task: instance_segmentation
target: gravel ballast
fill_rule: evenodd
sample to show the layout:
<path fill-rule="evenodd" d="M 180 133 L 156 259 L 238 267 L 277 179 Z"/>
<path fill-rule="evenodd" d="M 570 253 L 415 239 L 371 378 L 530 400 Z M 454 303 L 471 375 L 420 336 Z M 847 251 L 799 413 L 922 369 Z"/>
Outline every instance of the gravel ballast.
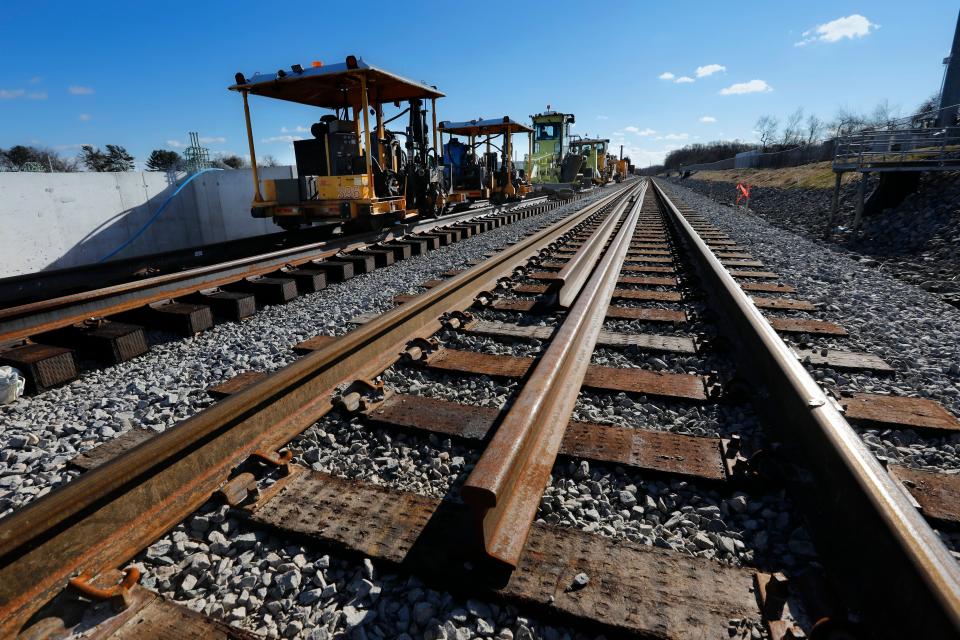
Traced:
<path fill-rule="evenodd" d="M 320 292 L 301 296 L 283 306 L 267 306 L 242 322 L 224 322 L 197 336 L 181 339 L 151 331 L 152 349 L 145 355 L 113 367 L 85 371 L 77 380 L 60 387 L 0 407 L 0 517 L 76 476 L 65 464 L 73 457 L 132 428 L 143 427 L 160 432 L 214 403 L 205 390 L 247 370 L 271 371 L 290 363 L 297 357 L 290 347 L 318 334 L 341 335 L 354 327 L 348 321 L 363 312 L 387 310 L 393 306 L 392 298 L 416 283 L 439 277 L 446 270 L 465 267 L 469 261 L 518 241 L 521 237 L 590 203 L 599 193 L 547 213 L 514 223 L 331 286 Z"/>
<path fill-rule="evenodd" d="M 883 377 L 811 369 L 813 375 L 827 387 L 847 393 L 863 391 L 930 398 L 939 402 L 954 415 L 960 415 L 960 343 L 957 339 L 960 322 L 960 311 L 929 292 L 899 280 L 881 270 L 867 266 L 842 252 L 773 226 L 759 218 L 719 204 L 686 188 L 670 185 L 671 190 L 781 276 L 780 281 L 795 286 L 798 292 L 788 297 L 809 300 L 822 306 L 816 317 L 839 324 L 849 332 L 849 337 L 826 340 L 818 337 L 788 337 L 788 341 L 869 353 L 881 357 L 895 369 L 895 375 Z M 858 429 L 867 444 L 877 453 L 894 461 L 930 470 L 960 471 L 960 459 L 957 455 L 960 434 L 941 437 L 925 437 L 909 431 Z"/>

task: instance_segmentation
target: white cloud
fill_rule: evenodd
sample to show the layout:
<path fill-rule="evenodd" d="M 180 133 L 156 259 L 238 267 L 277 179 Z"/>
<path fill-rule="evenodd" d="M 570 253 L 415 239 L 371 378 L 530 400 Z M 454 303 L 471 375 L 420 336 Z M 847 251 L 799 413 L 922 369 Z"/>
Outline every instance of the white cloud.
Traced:
<path fill-rule="evenodd" d="M 677 134 L 671 133 L 656 139 L 675 140 L 684 140 L 690 137 L 688 133 L 683 133 Z"/>
<path fill-rule="evenodd" d="M 712 123 L 716 122 L 716 118 L 711 116 L 704 116 L 700 118 L 699 117 L 699 122 L 704 123 Z"/>
<path fill-rule="evenodd" d="M 682 76 L 677 78 L 674 82 L 679 84 L 680 83 L 692 83 L 696 81 L 692 78 L 688 76 Z"/>
<path fill-rule="evenodd" d="M 29 81 L 30 84 L 37 84 L 41 82 L 42 82 L 43 78 L 40 76 L 33 76 Z"/>
<path fill-rule="evenodd" d="M 16 89 L 0 89 L 0 100 L 7 100 L 25 98 L 32 100 L 44 100 L 48 97 L 47 92 L 43 91 L 27 92 L 25 89 L 20 88 Z"/>
<path fill-rule="evenodd" d="M 301 140 L 304 138 L 302 136 L 288 135 L 281 135 L 279 136 L 274 136 L 266 138 L 261 140 L 262 143 L 277 143 L 281 142 L 290 143 L 294 141 Z"/>
<path fill-rule="evenodd" d="M 748 82 L 740 83 L 736 83 L 719 91 L 720 95 L 733 95 L 753 93 L 771 92 L 774 89 L 764 81 L 759 79 L 755 79 Z"/>
<path fill-rule="evenodd" d="M 630 133 L 636 134 L 638 136 L 644 137 L 652 135 L 656 133 L 656 131 L 652 129 L 648 128 L 642 129 L 642 130 L 635 126 L 626 126 L 623 131 Z"/>
<path fill-rule="evenodd" d="M 200 143 L 205 144 L 209 144 L 226 143 L 226 138 L 221 136 L 217 136 L 215 137 L 199 137 L 198 139 Z"/>
<path fill-rule="evenodd" d="M 795 43 L 795 46 L 803 46 L 816 41 L 829 43 L 836 42 L 845 38 L 851 39 L 862 38 L 881 26 L 871 22 L 865 17 L 859 14 L 853 14 L 817 26 L 802 33 L 803 39 Z"/>
<path fill-rule="evenodd" d="M 716 64 L 708 64 L 710 65 L 701 66 L 697 67 L 696 72 L 696 76 L 699 78 L 706 77 L 719 72 L 726 72 L 726 67 L 722 65 Z"/>
<path fill-rule="evenodd" d="M 68 88 L 68 93 L 75 95 L 89 95 L 94 93 L 94 88 L 90 87 L 74 85 Z"/>
<path fill-rule="evenodd" d="M 173 139 L 169 139 L 165 141 L 167 145 L 174 148 L 181 148 L 187 146 L 183 142 Z"/>
<path fill-rule="evenodd" d="M 283 133 L 307 133 L 311 129 L 298 125 L 291 129 L 287 127 L 281 127 L 280 132 Z"/>
<path fill-rule="evenodd" d="M 92 118 L 91 114 L 86 113 L 82 113 L 78 115 L 78 120 L 85 122 L 90 121 Z"/>
<path fill-rule="evenodd" d="M 671 80 L 675 78 L 675 75 L 671 72 L 664 72 L 658 76 L 659 79 L 664 80 Z"/>
<path fill-rule="evenodd" d="M 599 120 L 608 120 L 609 118 L 608 116 L 604 115 L 599 115 L 595 117 Z"/>

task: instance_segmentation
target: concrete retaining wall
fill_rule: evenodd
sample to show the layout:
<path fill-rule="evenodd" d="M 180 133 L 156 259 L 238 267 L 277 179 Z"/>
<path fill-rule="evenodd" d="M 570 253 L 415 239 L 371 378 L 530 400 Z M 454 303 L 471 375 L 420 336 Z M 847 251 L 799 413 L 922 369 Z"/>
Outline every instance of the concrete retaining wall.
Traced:
<path fill-rule="evenodd" d="M 65 268 L 97 262 L 130 239 L 149 219 L 176 188 L 164 172 L 84 173 L 22 173 L 0 172 L 0 278 L 50 269 Z M 276 232 L 280 229 L 268 220 L 251 218 L 249 209 L 253 194 L 250 170 L 211 171 L 198 177 L 175 197 L 156 221 L 113 259 L 143 255 Z M 287 178 L 295 175 L 291 167 L 261 167 L 261 178 Z"/>

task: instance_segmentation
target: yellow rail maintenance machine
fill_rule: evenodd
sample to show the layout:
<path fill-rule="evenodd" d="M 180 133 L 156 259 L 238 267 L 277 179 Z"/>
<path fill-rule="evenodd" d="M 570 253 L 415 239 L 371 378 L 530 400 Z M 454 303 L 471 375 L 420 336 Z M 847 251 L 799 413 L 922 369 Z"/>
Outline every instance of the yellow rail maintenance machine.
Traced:
<path fill-rule="evenodd" d="M 433 87 L 409 80 L 373 66 L 351 55 L 342 63 L 325 65 L 316 60 L 306 69 L 297 63 L 287 70 L 247 77 L 238 72 L 230 90 L 240 92 L 243 100 L 255 192 L 252 207 L 253 217 L 271 218 L 286 230 L 312 224 L 341 225 L 350 230 L 379 229 L 388 224 L 416 215 L 435 216 L 445 207 L 445 192 L 439 160 L 436 121 L 436 100 L 445 95 Z M 248 99 L 251 94 L 332 110 L 309 128 L 313 138 L 293 141 L 298 178 L 259 180 Z M 386 125 L 408 113 L 408 125 L 404 131 L 389 131 Z M 406 102 L 406 108 L 390 118 L 384 118 L 384 106 L 399 107 Z M 425 105 L 428 100 L 432 117 L 432 142 Z M 374 128 L 370 126 L 371 116 L 375 117 Z"/>
<path fill-rule="evenodd" d="M 443 147 L 443 161 L 446 174 L 445 183 L 452 185 L 451 202 L 465 200 L 473 201 L 487 199 L 496 202 L 521 199 L 533 190 L 523 171 L 515 169 L 512 158 L 512 135 L 518 133 L 532 134 L 533 129 L 506 116 L 499 118 L 458 122 L 440 122 L 439 129 L 442 143 L 444 134 L 449 134 L 450 140 Z M 495 146 L 491 140 L 502 135 L 502 147 Z M 485 152 L 478 155 L 477 148 L 485 143 Z M 466 145 L 454 136 L 467 138 Z"/>

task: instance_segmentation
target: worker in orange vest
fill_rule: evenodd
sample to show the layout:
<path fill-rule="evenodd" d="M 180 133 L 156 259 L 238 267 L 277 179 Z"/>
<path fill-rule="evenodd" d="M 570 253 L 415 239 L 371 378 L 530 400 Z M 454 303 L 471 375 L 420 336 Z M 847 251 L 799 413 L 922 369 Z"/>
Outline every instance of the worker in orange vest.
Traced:
<path fill-rule="evenodd" d="M 749 208 L 749 204 L 750 196 L 751 185 L 742 183 L 738 183 L 736 188 L 737 194 L 736 205 L 740 205 L 741 200 L 745 200 L 746 207 Z"/>

